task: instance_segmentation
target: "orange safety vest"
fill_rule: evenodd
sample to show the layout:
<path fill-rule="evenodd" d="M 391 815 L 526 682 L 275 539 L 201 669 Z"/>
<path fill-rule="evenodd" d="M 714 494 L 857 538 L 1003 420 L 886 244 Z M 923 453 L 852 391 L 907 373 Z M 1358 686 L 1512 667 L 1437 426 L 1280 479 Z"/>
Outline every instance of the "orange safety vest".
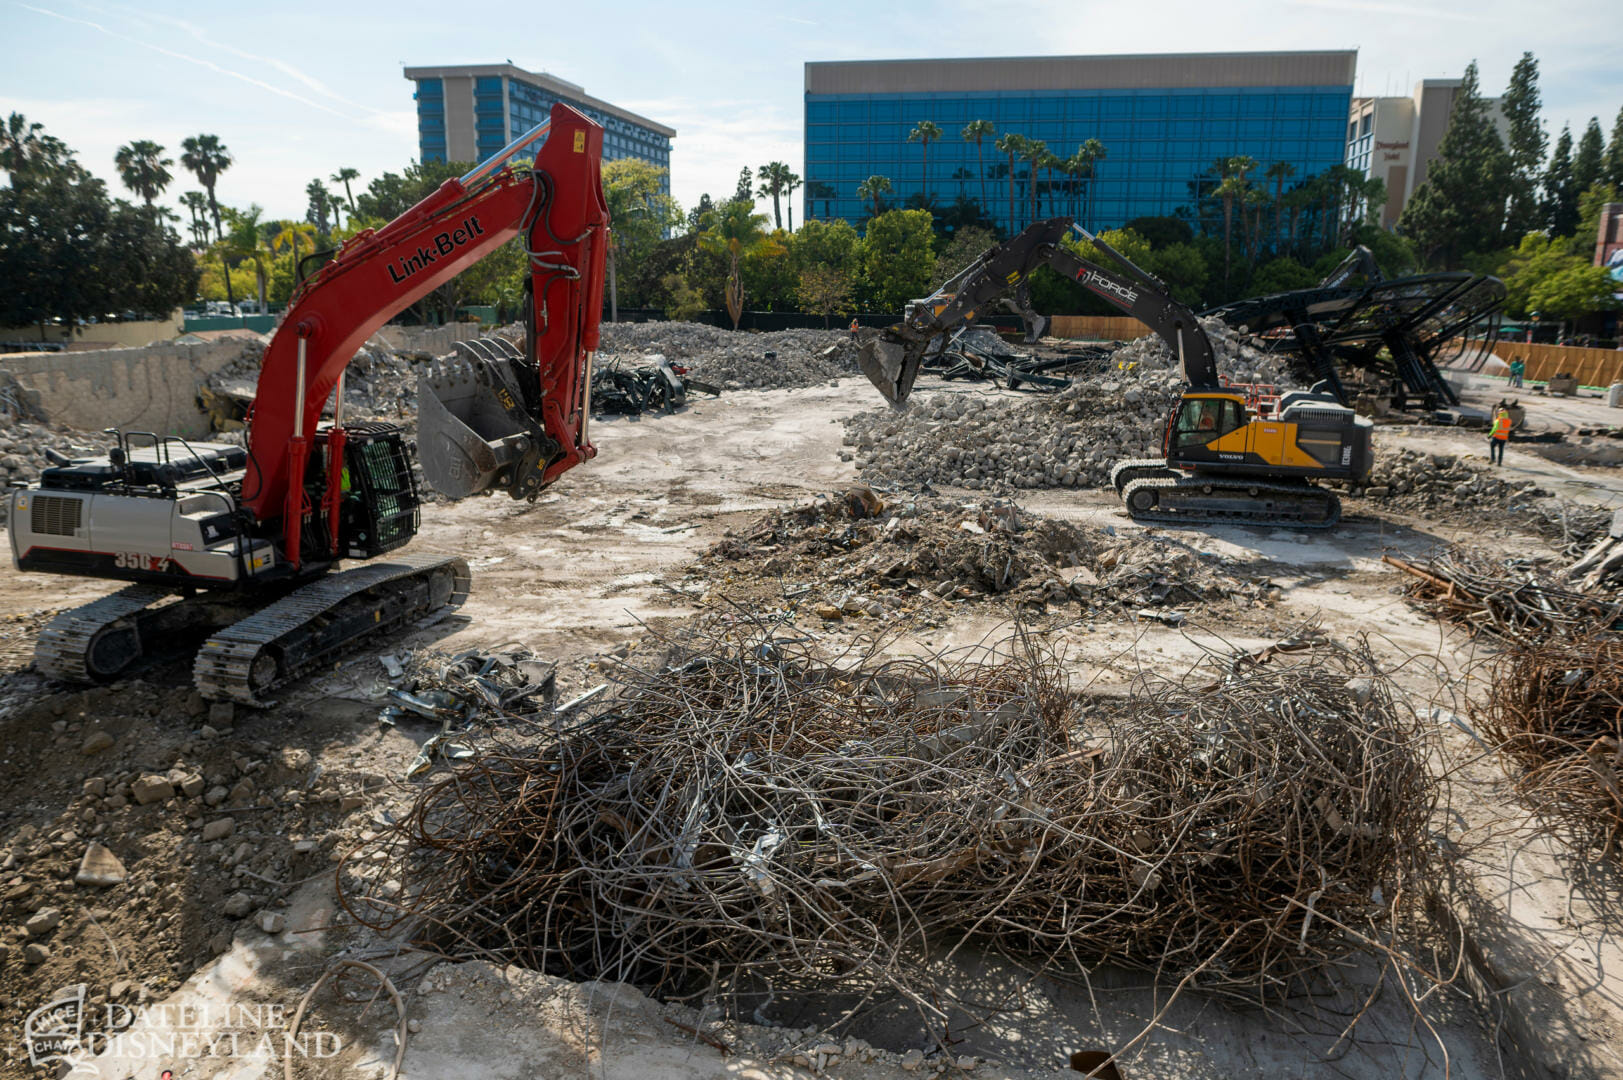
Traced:
<path fill-rule="evenodd" d="M 1491 438 L 1502 441 L 1508 440 L 1512 425 L 1512 421 L 1508 415 L 1500 414 L 1495 420 Z"/>

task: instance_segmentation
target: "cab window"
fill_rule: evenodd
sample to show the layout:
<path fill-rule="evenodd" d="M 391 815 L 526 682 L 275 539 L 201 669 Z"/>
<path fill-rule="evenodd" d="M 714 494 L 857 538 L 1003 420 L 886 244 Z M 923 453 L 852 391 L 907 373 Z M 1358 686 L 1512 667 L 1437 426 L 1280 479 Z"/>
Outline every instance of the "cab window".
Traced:
<path fill-rule="evenodd" d="M 1176 428 L 1177 443 L 1180 447 L 1205 445 L 1242 425 L 1243 419 L 1240 405 L 1232 400 L 1216 399 L 1191 399 L 1185 401 L 1180 411 Z"/>

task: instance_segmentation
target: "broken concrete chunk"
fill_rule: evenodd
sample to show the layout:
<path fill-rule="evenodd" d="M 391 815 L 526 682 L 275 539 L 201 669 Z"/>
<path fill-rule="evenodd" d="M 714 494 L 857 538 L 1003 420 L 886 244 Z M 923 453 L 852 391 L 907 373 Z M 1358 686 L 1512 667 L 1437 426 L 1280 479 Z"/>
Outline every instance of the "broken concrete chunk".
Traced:
<path fill-rule="evenodd" d="M 253 899 L 248 893 L 240 891 L 231 895 L 224 903 L 222 907 L 223 913 L 230 918 L 241 919 L 248 915 L 256 906 Z"/>
<path fill-rule="evenodd" d="M 29 937 L 37 939 L 46 936 L 57 928 L 63 919 L 60 909 L 53 907 L 46 907 L 41 909 L 26 921 L 24 928 Z"/>
<path fill-rule="evenodd" d="M 84 755 L 89 756 L 96 754 L 113 746 L 115 741 L 111 735 L 104 731 L 97 731 L 88 736 L 81 748 Z"/>
<path fill-rule="evenodd" d="M 145 805 L 168 800 L 174 796 L 174 789 L 166 777 L 148 774 L 140 777 L 131 785 L 133 797 L 138 804 Z"/>
<path fill-rule="evenodd" d="M 127 870 L 119 859 L 107 848 L 94 840 L 88 845 L 74 879 L 76 884 L 89 886 L 110 887 L 123 884 L 128 878 Z"/>
<path fill-rule="evenodd" d="M 273 935 L 281 933 L 286 927 L 286 919 L 283 914 L 266 910 L 262 910 L 257 917 L 258 925 L 262 932 Z"/>
<path fill-rule="evenodd" d="M 192 773 L 184 776 L 178 785 L 182 794 L 188 798 L 195 798 L 203 794 L 205 789 L 205 780 L 200 774 Z"/>
<path fill-rule="evenodd" d="M 206 843 L 226 838 L 233 834 L 235 826 L 234 819 L 226 817 L 213 820 L 205 825 L 202 832 L 202 841 Z"/>

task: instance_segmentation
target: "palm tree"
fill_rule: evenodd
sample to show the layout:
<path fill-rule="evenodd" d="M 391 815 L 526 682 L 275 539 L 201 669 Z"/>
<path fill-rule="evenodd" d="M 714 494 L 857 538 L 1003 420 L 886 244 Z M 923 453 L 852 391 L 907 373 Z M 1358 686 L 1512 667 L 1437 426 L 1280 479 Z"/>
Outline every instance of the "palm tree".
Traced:
<path fill-rule="evenodd" d="M 1084 166 L 1087 179 L 1086 204 L 1085 214 L 1088 228 L 1092 230 L 1095 226 L 1093 218 L 1093 207 L 1095 199 L 1094 188 L 1097 170 L 1097 163 L 1108 158 L 1108 150 L 1101 141 L 1095 138 L 1089 138 L 1080 145 L 1077 156 Z"/>
<path fill-rule="evenodd" d="M 808 217 L 812 216 L 810 212 L 817 200 L 822 200 L 824 205 L 824 218 L 828 219 L 831 215 L 830 208 L 830 201 L 837 196 L 837 190 L 833 185 L 823 181 L 812 181 L 807 188 L 808 192 Z"/>
<path fill-rule="evenodd" d="M 310 246 L 310 254 L 316 254 L 316 227 L 307 221 L 284 221 L 280 232 L 271 238 L 271 250 L 279 254 L 285 247 L 293 252 L 293 279 L 296 283 L 299 278 L 299 248 L 308 242 Z"/>
<path fill-rule="evenodd" d="M 1248 189 L 1245 173 L 1256 166 L 1255 160 L 1246 156 L 1231 156 L 1217 159 L 1213 166 L 1221 178 L 1221 182 L 1213 193 L 1215 197 L 1221 200 L 1223 210 L 1225 251 L 1224 280 L 1226 289 L 1230 277 L 1233 212 L 1236 200 L 1243 199 Z"/>
<path fill-rule="evenodd" d="M 1008 219 L 1008 228 L 1011 235 L 1019 230 L 1015 212 L 1015 197 L 1014 192 L 1016 159 L 1024 154 L 1029 141 L 1025 136 L 1011 132 L 999 137 L 993 146 L 996 150 L 1007 155 L 1008 199 L 1009 212 Z"/>
<path fill-rule="evenodd" d="M 208 207 L 207 198 L 202 191 L 186 191 L 179 198 L 180 204 L 190 212 L 191 219 L 189 228 L 195 245 L 199 250 L 207 246 L 209 234 L 206 214 Z"/>
<path fill-rule="evenodd" d="M 783 229 L 783 218 L 781 210 L 781 198 L 784 192 L 788 177 L 793 175 L 787 164 L 775 161 L 758 167 L 757 178 L 762 182 L 756 193 L 761 198 L 771 197 L 773 206 L 775 227 L 779 229 Z"/>
<path fill-rule="evenodd" d="M 1063 162 L 1057 155 L 1045 149 L 1038 163 L 1044 170 L 1047 178 L 1045 182 L 1049 199 L 1049 217 L 1055 216 L 1055 208 L 1054 204 L 1055 186 L 1053 178 L 1055 168 L 1063 167 Z"/>
<path fill-rule="evenodd" d="M 980 177 L 981 205 L 984 212 L 987 199 L 985 169 L 983 155 L 983 140 L 995 136 L 995 126 L 990 120 L 973 120 L 962 129 L 961 136 L 967 142 L 973 142 L 977 152 L 977 170 Z"/>
<path fill-rule="evenodd" d="M 928 149 L 930 142 L 941 139 L 942 129 L 932 121 L 921 121 L 912 128 L 907 141 L 920 143 L 923 151 L 921 174 L 921 192 L 927 205 L 930 193 L 928 182 Z"/>
<path fill-rule="evenodd" d="M 1296 169 L 1293 164 L 1283 161 L 1277 161 L 1269 166 L 1264 174 L 1265 178 L 1274 181 L 1275 186 L 1274 195 L 1274 245 L 1278 246 L 1281 214 L 1283 207 L 1283 186 L 1285 181 L 1296 174 Z"/>
<path fill-rule="evenodd" d="M 1023 157 L 1029 164 L 1029 200 L 1032 212 L 1032 220 L 1035 221 L 1040 215 L 1040 205 L 1037 194 L 1037 172 L 1048 151 L 1046 142 L 1042 140 L 1027 140 L 1024 151 Z"/>
<path fill-rule="evenodd" d="M 173 160 L 162 157 L 165 148 L 151 140 L 139 140 L 119 147 L 115 154 L 115 164 L 123 185 L 142 198 L 148 209 L 171 181 L 173 176 L 166 168 L 174 164 Z"/>
<path fill-rule="evenodd" d="M 355 203 L 351 188 L 351 182 L 357 179 L 360 175 L 357 169 L 349 167 L 342 167 L 329 178 L 332 182 L 342 184 L 344 188 L 348 211 L 353 215 L 355 211 Z"/>
<path fill-rule="evenodd" d="M 881 211 L 881 196 L 894 189 L 891 180 L 887 177 L 880 175 L 872 175 L 858 185 L 856 192 L 859 199 L 865 201 L 872 200 L 874 208 L 873 216 L 878 216 Z"/>
<path fill-rule="evenodd" d="M 784 197 L 788 220 L 788 231 L 793 233 L 793 193 L 803 185 L 801 177 L 790 170 L 784 178 Z"/>
<path fill-rule="evenodd" d="M 224 235 L 221 223 L 221 214 L 215 190 L 219 176 L 231 166 L 233 159 L 228 150 L 214 134 L 203 134 L 186 138 L 183 142 L 182 166 L 194 173 L 207 195 L 208 204 L 214 221 L 217 237 L 223 240 Z M 230 294 L 229 277 L 227 283 L 228 299 Z"/>
<path fill-rule="evenodd" d="M 263 210 L 258 204 L 251 204 L 245 212 L 226 208 L 223 215 L 233 228 L 218 244 L 223 262 L 228 255 L 239 264 L 242 260 L 251 259 L 255 264 L 256 282 L 260 313 L 265 314 L 268 277 L 266 261 L 271 252 L 266 245 L 261 224 Z"/>
<path fill-rule="evenodd" d="M 306 192 L 308 202 L 307 221 L 316 227 L 317 231 L 323 235 L 329 234 L 328 212 L 332 197 L 321 179 L 317 178 L 307 183 Z"/>
<path fill-rule="evenodd" d="M 778 247 L 764 229 L 769 220 L 766 215 L 753 213 L 753 203 L 733 200 L 707 213 L 697 239 L 703 250 L 727 256 L 729 271 L 725 289 L 725 301 L 736 332 L 742 315 L 744 298 L 741 277 L 741 262 L 744 257 L 774 252 Z"/>

